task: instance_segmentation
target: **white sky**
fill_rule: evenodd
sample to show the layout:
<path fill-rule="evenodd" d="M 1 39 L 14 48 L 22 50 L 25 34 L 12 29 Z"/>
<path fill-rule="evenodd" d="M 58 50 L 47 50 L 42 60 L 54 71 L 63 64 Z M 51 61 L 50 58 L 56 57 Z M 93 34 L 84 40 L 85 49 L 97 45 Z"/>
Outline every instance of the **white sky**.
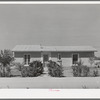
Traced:
<path fill-rule="evenodd" d="M 98 53 L 96 55 L 100 56 L 100 5 L 88 4 L 74 5 L 76 4 L 63 4 L 58 5 L 54 4 L 47 5 L 36 4 L 26 5 L 24 4 L 20 5 L 16 4 L 10 5 L 11 4 L 7 5 L 0 4 L 0 49 L 12 49 L 15 45 L 24 44 L 30 44 L 37 45 L 35 44 L 50 45 L 87 45 L 94 46 L 98 51 Z"/>

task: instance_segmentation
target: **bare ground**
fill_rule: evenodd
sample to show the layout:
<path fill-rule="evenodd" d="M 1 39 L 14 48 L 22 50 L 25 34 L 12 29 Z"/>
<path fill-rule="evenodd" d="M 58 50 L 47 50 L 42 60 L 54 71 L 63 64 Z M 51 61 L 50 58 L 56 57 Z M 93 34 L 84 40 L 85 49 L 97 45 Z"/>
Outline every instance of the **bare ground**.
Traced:
<path fill-rule="evenodd" d="M 12 88 L 10 89 L 19 88 L 19 89 L 22 88 L 28 89 L 30 88 L 45 89 L 49 88 L 50 89 L 54 88 L 59 89 L 75 89 L 79 88 L 77 89 L 81 88 L 79 89 L 95 88 L 100 88 L 100 77 L 69 77 L 57 78 L 46 76 L 42 77 L 33 77 L 23 78 L 19 77 L 5 78 L 0 78 L 0 86 L 1 90 L 3 88 L 10 88 L 8 89 Z"/>
<path fill-rule="evenodd" d="M 23 88 L 28 89 L 32 88 L 39 89 L 49 89 L 47 88 L 52 89 L 52 88 L 61 89 L 99 89 L 100 87 L 100 69 L 98 70 L 99 72 L 99 77 L 73 77 L 72 69 L 70 67 L 66 68 L 65 66 L 64 71 L 64 76 L 66 77 L 57 78 L 48 76 L 47 74 L 45 75 L 42 74 L 41 76 L 37 77 L 25 77 L 27 78 L 21 77 L 13 77 L 7 78 L 3 77 L 5 78 L 1 77 L 0 80 L 0 89 L 5 89 L 3 88 L 9 89 L 13 89 L 18 88 L 18 89 L 22 88 L 23 90 Z M 21 73 L 17 70 L 13 69 L 15 70 L 12 70 L 12 74 L 15 75 L 21 75 Z M 93 73 L 93 71 L 91 68 L 91 73 Z"/>

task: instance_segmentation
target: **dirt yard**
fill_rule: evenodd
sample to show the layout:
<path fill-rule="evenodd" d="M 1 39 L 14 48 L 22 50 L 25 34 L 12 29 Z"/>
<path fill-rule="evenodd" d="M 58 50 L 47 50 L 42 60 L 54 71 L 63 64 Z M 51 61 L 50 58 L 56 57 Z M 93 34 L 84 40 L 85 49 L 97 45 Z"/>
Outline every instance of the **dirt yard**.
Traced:
<path fill-rule="evenodd" d="M 27 89 L 31 88 L 44 89 L 42 88 L 46 89 L 48 88 L 51 89 L 55 88 L 58 89 L 78 89 L 76 88 L 80 89 L 78 88 L 83 89 L 93 88 L 97 89 L 95 88 L 100 88 L 100 77 L 69 77 L 57 78 L 46 76 L 42 77 L 35 77 L 23 78 L 19 77 L 5 78 L 0 78 L 0 88 L 2 89 L 7 88 L 9 89 L 20 88 L 18 89 L 23 88 Z"/>
<path fill-rule="evenodd" d="M 61 89 L 89 89 L 87 88 L 92 89 L 97 89 L 99 88 L 100 90 L 100 76 L 98 77 L 73 77 L 73 73 L 71 68 L 70 67 L 66 68 L 65 66 L 64 71 L 64 76 L 66 77 L 57 78 L 48 76 L 47 74 L 45 75 L 42 74 L 41 76 L 37 77 L 21 77 L 21 72 L 16 69 L 17 70 L 13 69 L 12 72 L 12 74 L 18 77 L 13 77 L 7 78 L 1 77 L 0 80 L 0 89 L 5 89 L 3 88 L 10 89 L 14 89 L 16 88 L 21 89 L 19 88 L 26 89 L 34 88 L 37 89 L 54 89 L 52 88 Z M 93 73 L 93 68 L 91 68 L 91 73 Z M 100 69 L 98 69 L 99 73 L 100 75 Z"/>

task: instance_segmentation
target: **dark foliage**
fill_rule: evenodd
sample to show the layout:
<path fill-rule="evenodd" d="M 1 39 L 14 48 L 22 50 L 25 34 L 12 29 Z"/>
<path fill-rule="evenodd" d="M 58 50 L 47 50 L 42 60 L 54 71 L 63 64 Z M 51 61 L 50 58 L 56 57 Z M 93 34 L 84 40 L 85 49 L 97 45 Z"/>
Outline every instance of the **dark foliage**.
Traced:
<path fill-rule="evenodd" d="M 63 71 L 62 66 L 59 65 L 55 62 L 50 60 L 47 66 L 48 66 L 48 74 L 53 77 L 62 77 L 63 75 Z"/>
<path fill-rule="evenodd" d="M 9 66 L 8 65 L 5 67 L 4 68 L 1 64 L 0 69 L 0 77 L 10 77 L 11 75 L 10 69 L 11 70 Z"/>
<path fill-rule="evenodd" d="M 1 50 L 0 57 L 0 65 L 1 63 L 0 70 L 0 76 L 3 77 L 9 77 L 10 75 L 10 64 L 13 62 L 11 61 L 15 61 L 14 60 L 13 54 L 11 50 L 3 50 L 5 51 Z"/>
<path fill-rule="evenodd" d="M 11 50 L 6 50 L 2 51 L 1 49 L 0 60 L 0 61 L 4 67 L 8 65 L 10 65 L 11 62 L 15 60 L 14 59 L 13 54 Z"/>
<path fill-rule="evenodd" d="M 72 66 L 73 72 L 73 76 L 78 77 L 85 77 L 89 75 L 89 67 L 88 67 L 84 65 L 83 65 L 82 61 L 77 62 L 76 64 Z"/>
<path fill-rule="evenodd" d="M 98 69 L 94 70 L 93 71 L 93 76 L 95 77 L 99 76 Z"/>
<path fill-rule="evenodd" d="M 28 77 L 28 68 L 25 66 L 23 66 L 21 70 L 21 73 L 22 77 Z"/>
<path fill-rule="evenodd" d="M 28 67 L 26 67 L 24 66 L 21 71 L 22 75 L 22 77 L 35 77 L 41 75 L 43 72 L 43 64 L 39 61 L 34 61 L 30 63 Z"/>

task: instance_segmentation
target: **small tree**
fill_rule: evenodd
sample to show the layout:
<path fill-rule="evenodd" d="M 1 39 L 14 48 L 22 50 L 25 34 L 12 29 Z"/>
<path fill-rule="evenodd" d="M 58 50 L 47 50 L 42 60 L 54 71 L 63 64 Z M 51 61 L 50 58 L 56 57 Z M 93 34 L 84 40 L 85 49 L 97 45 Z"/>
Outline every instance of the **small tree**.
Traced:
<path fill-rule="evenodd" d="M 89 67 L 85 66 L 80 58 L 80 61 L 76 63 L 76 64 L 72 66 L 73 71 L 73 75 L 76 77 L 80 77 L 84 76 L 84 77 L 88 76 L 89 72 Z"/>
<path fill-rule="evenodd" d="M 2 70 L 4 78 L 6 75 L 7 77 L 7 73 L 10 72 L 10 68 L 7 68 L 11 66 L 9 66 L 10 64 L 14 59 L 13 54 L 11 50 L 3 50 L 5 51 L 1 50 L 0 59 L 0 63 L 3 65 L 1 66 L 3 71 Z M 9 69 L 9 70 L 8 71 L 8 69 Z"/>

